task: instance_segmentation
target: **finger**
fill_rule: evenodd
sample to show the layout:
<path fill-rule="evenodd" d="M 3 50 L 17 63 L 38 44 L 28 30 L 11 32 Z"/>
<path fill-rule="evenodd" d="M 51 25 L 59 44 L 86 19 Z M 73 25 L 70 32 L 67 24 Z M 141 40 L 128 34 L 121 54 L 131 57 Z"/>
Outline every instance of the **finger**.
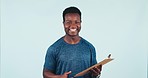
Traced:
<path fill-rule="evenodd" d="M 102 65 L 97 66 L 98 70 L 99 68 L 101 72 L 102 70 Z"/>
<path fill-rule="evenodd" d="M 95 67 L 94 69 L 96 72 L 100 72 L 100 68 L 99 67 Z"/>
<path fill-rule="evenodd" d="M 102 64 L 100 67 L 100 71 L 102 71 Z"/>
<path fill-rule="evenodd" d="M 96 72 L 96 74 L 100 74 L 101 72 L 101 70 L 97 67 L 94 68 L 94 69 Z"/>
<path fill-rule="evenodd" d="M 95 68 L 91 69 L 91 71 L 92 73 L 97 74 L 97 70 L 96 72 Z"/>
<path fill-rule="evenodd" d="M 65 72 L 66 75 L 71 74 L 71 71 L 67 72 Z"/>

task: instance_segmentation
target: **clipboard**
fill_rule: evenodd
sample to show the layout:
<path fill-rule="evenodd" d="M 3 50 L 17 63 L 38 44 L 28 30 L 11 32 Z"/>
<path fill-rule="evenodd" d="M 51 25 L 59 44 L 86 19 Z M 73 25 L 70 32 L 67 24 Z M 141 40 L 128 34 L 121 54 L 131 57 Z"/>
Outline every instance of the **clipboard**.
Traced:
<path fill-rule="evenodd" d="M 79 73 L 74 76 L 75 77 L 82 76 L 87 73 L 90 72 L 88 71 L 95 67 L 98 67 L 99 65 L 103 65 L 113 60 L 113 58 L 110 58 L 111 54 L 109 54 L 108 58 L 103 60 L 100 62 L 86 69 Z"/>

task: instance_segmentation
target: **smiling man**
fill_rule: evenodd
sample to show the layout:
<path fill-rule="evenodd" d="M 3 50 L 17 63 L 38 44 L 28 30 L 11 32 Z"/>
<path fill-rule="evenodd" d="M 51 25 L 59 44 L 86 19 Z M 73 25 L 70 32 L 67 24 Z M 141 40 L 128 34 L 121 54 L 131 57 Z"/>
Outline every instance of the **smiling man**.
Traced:
<path fill-rule="evenodd" d="M 43 73 L 43 77 L 46 78 L 71 78 L 75 75 L 80 72 L 97 63 L 96 58 L 96 52 L 94 46 L 83 38 L 79 36 L 79 33 L 81 29 L 81 13 L 79 9 L 75 7 L 67 7 L 63 12 L 63 21 L 64 29 L 66 34 L 49 47 L 46 54 L 44 66 Z M 95 68 L 94 68 L 88 73 L 83 76 L 76 78 L 96 78 L 99 74 L 100 76 L 102 66 L 100 66 Z"/>

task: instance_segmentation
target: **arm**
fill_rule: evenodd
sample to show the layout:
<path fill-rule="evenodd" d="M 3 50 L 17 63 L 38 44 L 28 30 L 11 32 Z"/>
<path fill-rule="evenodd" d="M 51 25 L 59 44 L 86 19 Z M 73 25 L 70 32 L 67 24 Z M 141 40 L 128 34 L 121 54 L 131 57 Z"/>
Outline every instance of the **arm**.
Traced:
<path fill-rule="evenodd" d="M 97 67 L 94 67 L 94 68 L 90 70 L 92 77 L 93 78 L 99 78 L 101 74 L 102 69 L 102 65 L 101 65 Z M 97 63 L 96 56 L 96 51 L 94 47 L 91 48 L 92 56 L 92 65 L 96 64 Z"/>
<path fill-rule="evenodd" d="M 102 65 L 101 65 L 97 67 L 95 67 L 89 71 L 91 72 L 93 78 L 99 78 L 101 74 L 102 69 Z"/>
<path fill-rule="evenodd" d="M 68 76 L 71 72 L 72 71 L 66 72 L 62 75 L 58 75 L 54 74 L 54 72 L 47 69 L 43 69 L 43 77 L 46 78 L 67 78 Z"/>

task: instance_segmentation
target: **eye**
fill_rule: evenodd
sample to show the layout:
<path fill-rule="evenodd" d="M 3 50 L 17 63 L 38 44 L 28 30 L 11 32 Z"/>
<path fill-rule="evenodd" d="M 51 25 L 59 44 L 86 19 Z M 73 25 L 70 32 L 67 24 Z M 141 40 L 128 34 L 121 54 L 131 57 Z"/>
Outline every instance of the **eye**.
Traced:
<path fill-rule="evenodd" d="M 70 25 L 71 23 L 71 21 L 65 21 L 65 24 Z"/>
<path fill-rule="evenodd" d="M 78 24 L 82 23 L 79 21 L 74 22 L 77 24 Z"/>

